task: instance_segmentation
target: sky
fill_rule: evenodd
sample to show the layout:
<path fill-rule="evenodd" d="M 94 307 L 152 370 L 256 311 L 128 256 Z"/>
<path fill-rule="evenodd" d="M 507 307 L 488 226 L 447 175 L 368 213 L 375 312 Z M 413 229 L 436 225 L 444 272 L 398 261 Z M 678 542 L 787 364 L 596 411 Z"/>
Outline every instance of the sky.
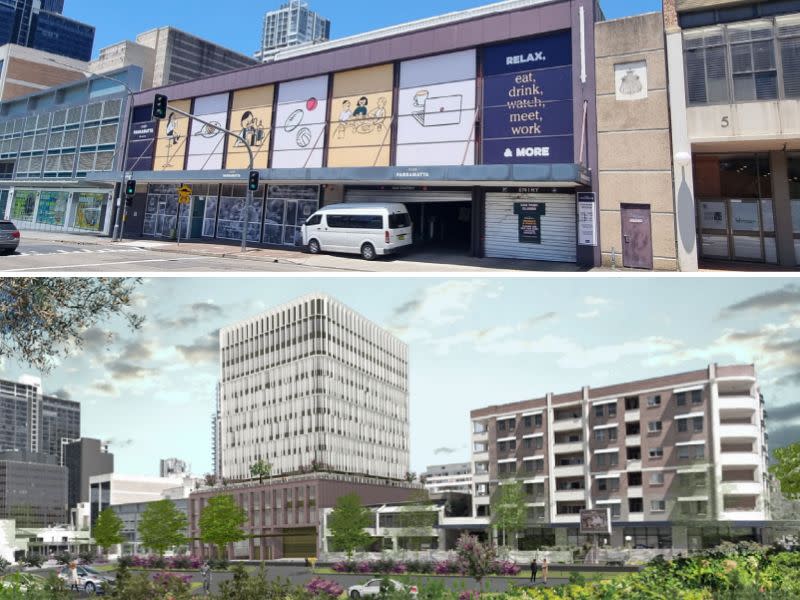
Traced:
<path fill-rule="evenodd" d="M 139 332 L 127 330 L 122 321 L 109 320 L 85 332 L 83 350 L 59 363 L 43 380 L 43 391 L 82 402 L 82 435 L 109 441 L 117 472 L 129 475 L 156 475 L 160 458 L 177 457 L 189 462 L 197 475 L 211 470 L 211 424 L 218 373 L 218 329 L 310 292 L 327 292 L 409 343 L 410 371 L 411 466 L 418 473 L 428 465 L 469 460 L 470 410 L 562 392 L 703 368 L 710 364 L 755 363 L 769 412 L 770 445 L 773 449 L 800 439 L 800 284 L 791 279 L 761 278 L 470 278 L 276 277 L 265 278 L 146 278 L 135 293 L 135 309 L 147 319 Z M 39 374 L 8 360 L 0 366 L 0 379 L 15 379 L 22 373 Z"/>
<path fill-rule="evenodd" d="M 102 47 L 128 39 L 134 39 L 137 34 L 158 27 L 170 25 L 251 56 L 259 47 L 264 13 L 280 6 L 284 0 L 224 0 L 168 0 L 65 0 L 64 15 L 94 25 L 96 29 L 94 57 Z M 403 2 L 375 2 L 353 3 L 336 0 L 309 0 L 309 7 L 332 21 L 331 38 L 339 38 L 411 21 L 490 4 L 492 0 L 407 0 Z M 662 0 L 599 0 L 607 19 L 630 15 L 660 10 Z"/>

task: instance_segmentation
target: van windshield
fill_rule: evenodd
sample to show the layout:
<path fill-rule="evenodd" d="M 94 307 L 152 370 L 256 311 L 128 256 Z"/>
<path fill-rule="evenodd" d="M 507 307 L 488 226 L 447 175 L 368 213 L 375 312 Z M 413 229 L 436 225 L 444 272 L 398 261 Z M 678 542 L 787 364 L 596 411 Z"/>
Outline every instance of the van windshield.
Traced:
<path fill-rule="evenodd" d="M 396 214 L 389 215 L 389 229 L 395 229 L 406 228 L 411 227 L 411 219 L 409 213 L 400 213 Z"/>

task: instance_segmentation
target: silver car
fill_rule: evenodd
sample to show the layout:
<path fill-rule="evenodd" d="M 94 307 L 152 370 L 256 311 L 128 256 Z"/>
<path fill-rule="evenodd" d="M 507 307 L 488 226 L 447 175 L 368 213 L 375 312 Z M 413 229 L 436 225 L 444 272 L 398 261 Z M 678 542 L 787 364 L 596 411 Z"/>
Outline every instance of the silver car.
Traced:
<path fill-rule="evenodd" d="M 106 593 L 113 584 L 113 578 L 102 574 L 89 567 L 80 564 L 77 568 L 78 584 L 80 588 L 90 594 L 101 594 Z M 66 565 L 59 573 L 60 578 L 69 584 L 71 578 L 70 573 L 70 569 Z"/>
<path fill-rule="evenodd" d="M 16 250 L 19 244 L 20 237 L 20 233 L 12 221 L 0 220 L 0 254 L 13 254 Z"/>
<path fill-rule="evenodd" d="M 382 579 L 372 579 L 361 585 L 355 585 L 348 588 L 348 597 L 353 600 L 357 600 L 362 597 L 368 597 L 380 595 Z M 398 581 L 391 579 L 386 580 L 398 591 L 407 591 L 413 599 L 418 597 L 418 590 L 417 586 L 411 585 L 406 585 Z"/>

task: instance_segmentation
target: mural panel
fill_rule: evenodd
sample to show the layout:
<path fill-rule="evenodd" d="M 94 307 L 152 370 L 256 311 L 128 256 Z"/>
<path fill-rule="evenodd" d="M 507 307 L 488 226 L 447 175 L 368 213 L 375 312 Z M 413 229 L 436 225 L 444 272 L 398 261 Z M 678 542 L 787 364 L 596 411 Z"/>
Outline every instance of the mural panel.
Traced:
<path fill-rule="evenodd" d="M 227 135 L 213 127 L 193 119 L 191 127 L 191 137 L 187 167 L 188 170 L 218 170 L 222 168 L 222 159 Z M 226 127 L 229 95 L 225 93 L 206 97 L 196 98 L 193 113 L 212 125 Z"/>
<path fill-rule="evenodd" d="M 259 87 L 236 91 L 233 96 L 230 123 L 230 129 L 242 135 L 250 144 L 254 154 L 254 164 L 256 169 L 265 169 L 268 165 L 270 138 L 272 134 L 272 114 L 274 99 L 274 85 L 268 85 Z M 228 147 L 225 168 L 232 169 L 247 169 L 249 165 L 249 156 L 245 145 L 239 141 L 231 138 L 228 143 Z"/>
<path fill-rule="evenodd" d="M 322 166 L 323 160 L 324 137 L 326 125 L 328 82 L 328 75 L 284 83 L 280 85 L 274 132 L 275 137 L 273 163 L 273 168 L 318 168 Z"/>
<path fill-rule="evenodd" d="M 166 119 L 161 120 L 158 129 L 158 136 L 156 142 L 156 153 L 153 167 L 154 171 L 168 171 L 183 170 L 189 130 L 189 119 L 172 111 L 168 111 Z M 170 101 L 174 107 L 186 112 L 190 112 L 191 104 L 190 100 Z"/>
<path fill-rule="evenodd" d="M 401 63 L 398 115 L 397 166 L 446 165 L 473 165 L 475 160 L 474 145 L 474 125 L 476 118 L 476 50 L 465 51 L 408 61 Z"/>
<path fill-rule="evenodd" d="M 333 102 L 329 135 L 328 167 L 357 167 L 386 166 L 390 165 L 391 129 L 393 114 L 392 92 L 394 71 L 392 65 L 382 65 L 368 68 L 338 73 L 334 76 L 333 91 Z"/>

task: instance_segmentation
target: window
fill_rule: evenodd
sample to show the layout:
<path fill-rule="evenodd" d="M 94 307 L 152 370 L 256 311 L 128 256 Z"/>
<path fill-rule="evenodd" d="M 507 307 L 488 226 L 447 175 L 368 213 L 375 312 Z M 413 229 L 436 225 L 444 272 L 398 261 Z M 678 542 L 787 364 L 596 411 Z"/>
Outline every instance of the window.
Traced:
<path fill-rule="evenodd" d="M 664 472 L 654 472 L 650 474 L 650 485 L 655 486 L 660 486 L 664 484 Z"/>
<path fill-rule="evenodd" d="M 651 448 L 649 451 L 649 458 L 654 460 L 663 458 L 663 448 L 661 447 L 654 447 L 656 448 Z"/>
<path fill-rule="evenodd" d="M 524 446 L 524 448 L 527 449 L 531 449 L 532 447 L 532 438 L 527 438 L 523 440 Z"/>
<path fill-rule="evenodd" d="M 317 214 L 312 216 L 306 221 L 306 225 L 309 226 L 315 226 L 320 224 L 322 219 L 322 215 L 321 214 Z"/>
<path fill-rule="evenodd" d="M 525 428 L 531 428 L 532 424 L 532 418 L 531 416 L 527 416 L 523 418 L 523 424 Z"/>
<path fill-rule="evenodd" d="M 607 405 L 607 411 L 608 417 L 615 417 L 617 414 L 617 406 L 616 402 L 611 404 Z"/>
<path fill-rule="evenodd" d="M 612 518 L 619 517 L 621 516 L 621 504 L 617 503 L 614 503 L 609 505 Z"/>
<path fill-rule="evenodd" d="M 687 31 L 684 35 L 685 66 L 687 81 L 687 97 L 689 105 L 727 103 L 729 99 L 728 82 L 727 76 L 728 72 L 726 54 L 724 31 L 721 26 L 693 31 Z"/>
<path fill-rule="evenodd" d="M 656 396 L 652 396 L 648 397 L 647 403 L 648 407 L 656 407 L 661 405 L 661 396 L 659 395 L 654 395 Z"/>
<path fill-rule="evenodd" d="M 475 421 L 477 422 L 473 422 L 473 433 L 484 433 L 488 431 L 487 426 L 485 422 L 479 422 Z"/>
<path fill-rule="evenodd" d="M 599 491 L 619 491 L 619 479 L 615 478 L 605 479 L 607 478 L 601 478 L 597 480 L 597 486 Z"/>
<path fill-rule="evenodd" d="M 513 451 L 516 450 L 516 440 L 510 440 L 509 443 L 509 450 Z"/>
<path fill-rule="evenodd" d="M 635 435 L 639 435 L 641 430 L 639 422 L 630 422 L 626 424 L 626 435 L 632 436 Z"/>
<path fill-rule="evenodd" d="M 651 500 L 650 504 L 651 512 L 665 512 L 666 508 L 666 502 L 663 500 Z"/>
<path fill-rule="evenodd" d="M 606 430 L 604 429 L 599 429 L 595 430 L 595 440 L 598 442 L 604 442 L 606 438 Z"/>
<path fill-rule="evenodd" d="M 697 459 L 704 459 L 705 457 L 705 449 L 704 445 L 695 445 L 694 448 L 694 458 Z"/>
<path fill-rule="evenodd" d="M 625 397 L 625 411 L 638 410 L 639 408 L 639 396 L 633 396 L 631 397 Z"/>
<path fill-rule="evenodd" d="M 641 448 L 638 446 L 627 447 L 627 459 L 629 460 L 636 461 L 641 460 Z"/>
<path fill-rule="evenodd" d="M 689 447 L 687 446 L 679 446 L 677 450 L 678 458 L 682 460 L 685 460 L 689 458 Z"/>
<path fill-rule="evenodd" d="M 601 419 L 604 415 L 604 406 L 602 405 L 597 405 L 599 406 L 595 406 L 595 416 Z"/>
<path fill-rule="evenodd" d="M 729 45 L 733 80 L 734 99 L 738 102 L 761 100 L 773 100 L 778 98 L 777 72 L 773 38 L 773 21 L 764 20 L 727 25 L 727 36 Z"/>
<path fill-rule="evenodd" d="M 500 431 L 505 431 L 506 427 L 506 425 L 505 421 L 501 420 L 498 420 L 497 423 L 497 430 Z"/>
<path fill-rule="evenodd" d="M 607 430 L 608 432 L 608 437 L 609 441 L 616 441 L 617 439 L 617 428 L 615 427 Z"/>
<path fill-rule="evenodd" d="M 399 214 L 393 214 L 389 215 L 389 228 L 394 229 L 407 228 L 412 226 L 410 215 L 407 213 L 401 213 Z"/>
<path fill-rule="evenodd" d="M 538 415 L 534 415 L 534 426 L 537 427 L 541 427 L 543 423 L 543 416 L 540 414 L 536 414 Z"/>
<path fill-rule="evenodd" d="M 691 400 L 693 405 L 698 405 L 703 403 L 702 390 L 693 390 L 691 393 Z"/>
<path fill-rule="evenodd" d="M 785 96 L 789 98 L 800 98 L 800 17 L 793 15 L 776 19 L 779 38 L 778 44 L 780 48 Z"/>
<path fill-rule="evenodd" d="M 679 406 L 685 406 L 687 402 L 687 397 L 685 392 L 681 392 L 676 394 L 675 399 L 676 397 L 676 404 Z"/>
<path fill-rule="evenodd" d="M 534 447 L 537 449 L 542 449 L 543 447 L 543 436 L 537 436 L 534 440 Z"/>
<path fill-rule="evenodd" d="M 512 418 L 508 420 L 508 427 L 509 431 L 514 431 L 515 429 L 516 424 L 516 420 L 513 418 Z"/>
<path fill-rule="evenodd" d="M 687 419 L 681 419 L 677 421 L 677 426 L 678 432 L 684 433 L 683 432 L 688 432 L 688 424 Z"/>
<path fill-rule="evenodd" d="M 475 442 L 473 448 L 474 452 L 480 453 L 487 452 L 488 450 L 488 444 L 485 442 Z"/>
<path fill-rule="evenodd" d="M 607 455 L 603 453 L 596 455 L 596 465 L 599 467 L 603 467 L 607 466 L 608 462 L 607 459 Z"/>
<path fill-rule="evenodd" d="M 627 474 L 628 480 L 628 487 L 638 487 L 642 485 L 642 472 L 630 472 Z"/>
<path fill-rule="evenodd" d="M 639 513 L 643 512 L 643 498 L 628 498 L 629 508 L 629 513 Z"/>
<path fill-rule="evenodd" d="M 507 443 L 504 441 L 500 442 L 498 442 L 497 449 L 498 447 L 498 452 L 505 452 L 507 449 Z"/>
<path fill-rule="evenodd" d="M 695 417 L 692 419 L 693 427 L 693 431 L 696 432 L 702 432 L 704 427 L 704 420 L 702 416 L 697 416 L 699 417 Z"/>
<path fill-rule="evenodd" d="M 660 421 L 650 421 L 648 424 L 648 429 L 649 433 L 658 433 L 662 431 L 662 422 Z"/>

